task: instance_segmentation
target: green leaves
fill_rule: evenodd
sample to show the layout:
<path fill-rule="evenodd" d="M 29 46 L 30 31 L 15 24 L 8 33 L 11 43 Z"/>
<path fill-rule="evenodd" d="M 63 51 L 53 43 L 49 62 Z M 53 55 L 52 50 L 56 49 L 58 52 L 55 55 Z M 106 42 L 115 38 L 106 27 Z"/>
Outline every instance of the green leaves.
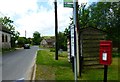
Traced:
<path fill-rule="evenodd" d="M 102 30 L 107 32 L 107 39 L 112 40 L 113 42 L 113 46 L 116 42 L 120 45 L 120 21 L 119 23 L 120 19 L 120 2 L 99 2 L 97 3 L 93 3 L 87 7 L 86 8 L 86 4 L 81 4 L 79 7 L 79 14 L 78 19 L 80 26 L 79 28 L 93 27 L 98 28 Z M 71 24 L 73 24 L 73 18 L 70 18 L 72 22 Z M 116 47 L 118 47 L 117 45 Z M 120 46 L 119 47 L 120 49 Z"/>
<path fill-rule="evenodd" d="M 36 30 L 33 34 L 33 44 L 35 45 L 39 45 L 42 38 L 41 37 L 39 32 L 37 31 Z"/>

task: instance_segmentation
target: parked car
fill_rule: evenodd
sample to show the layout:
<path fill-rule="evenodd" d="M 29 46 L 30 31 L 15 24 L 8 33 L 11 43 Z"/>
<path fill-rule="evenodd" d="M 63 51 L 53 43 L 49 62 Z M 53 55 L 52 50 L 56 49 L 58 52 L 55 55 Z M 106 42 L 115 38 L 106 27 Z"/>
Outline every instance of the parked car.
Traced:
<path fill-rule="evenodd" d="M 30 49 L 30 44 L 24 44 L 24 49 Z"/>

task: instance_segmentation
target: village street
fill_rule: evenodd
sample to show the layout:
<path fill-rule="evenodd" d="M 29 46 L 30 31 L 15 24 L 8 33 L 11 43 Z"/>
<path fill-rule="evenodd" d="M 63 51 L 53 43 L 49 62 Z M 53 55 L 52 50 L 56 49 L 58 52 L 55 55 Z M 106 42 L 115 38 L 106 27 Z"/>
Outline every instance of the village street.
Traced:
<path fill-rule="evenodd" d="M 38 46 L 33 46 L 29 49 L 24 49 L 22 48 L 12 52 L 5 54 L 4 55 L 2 58 L 2 80 L 17 80 L 23 78 L 25 79 L 23 80 L 30 80 L 31 71 L 34 63 L 36 52 L 38 50 Z"/>

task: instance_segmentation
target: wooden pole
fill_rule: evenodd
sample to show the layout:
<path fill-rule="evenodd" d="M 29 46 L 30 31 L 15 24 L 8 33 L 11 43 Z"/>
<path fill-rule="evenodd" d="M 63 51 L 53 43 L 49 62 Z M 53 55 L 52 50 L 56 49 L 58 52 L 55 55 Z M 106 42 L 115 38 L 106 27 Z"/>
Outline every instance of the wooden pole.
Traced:
<path fill-rule="evenodd" d="M 57 0 L 55 0 L 54 5 L 55 3 L 55 60 L 58 60 L 58 27 L 57 14 Z"/>
<path fill-rule="evenodd" d="M 104 65 L 104 82 L 107 82 L 107 75 L 108 65 Z"/>

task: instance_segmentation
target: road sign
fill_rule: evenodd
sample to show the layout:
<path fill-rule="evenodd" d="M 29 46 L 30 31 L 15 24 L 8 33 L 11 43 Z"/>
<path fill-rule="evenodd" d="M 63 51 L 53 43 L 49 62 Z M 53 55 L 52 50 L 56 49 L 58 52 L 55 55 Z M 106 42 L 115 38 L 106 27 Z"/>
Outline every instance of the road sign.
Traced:
<path fill-rule="evenodd" d="M 64 7 L 73 8 L 73 4 L 64 4 Z"/>
<path fill-rule="evenodd" d="M 73 8 L 73 1 L 71 0 L 64 0 L 64 7 Z"/>
<path fill-rule="evenodd" d="M 73 0 L 64 0 L 64 2 L 71 3 L 73 3 Z"/>
<path fill-rule="evenodd" d="M 74 56 L 74 26 L 71 26 L 71 56 L 75 57 Z"/>

